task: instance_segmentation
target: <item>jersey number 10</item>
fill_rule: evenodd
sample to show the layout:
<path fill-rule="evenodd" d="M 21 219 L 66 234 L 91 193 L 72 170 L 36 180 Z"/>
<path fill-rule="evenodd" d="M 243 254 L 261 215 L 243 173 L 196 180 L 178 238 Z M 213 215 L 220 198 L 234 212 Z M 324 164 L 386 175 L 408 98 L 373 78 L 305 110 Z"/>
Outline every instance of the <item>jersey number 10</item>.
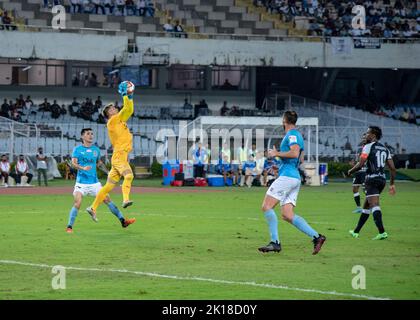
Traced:
<path fill-rule="evenodd" d="M 378 167 L 385 167 L 385 163 L 387 155 L 385 151 L 377 151 L 376 154 L 377 161 Z"/>

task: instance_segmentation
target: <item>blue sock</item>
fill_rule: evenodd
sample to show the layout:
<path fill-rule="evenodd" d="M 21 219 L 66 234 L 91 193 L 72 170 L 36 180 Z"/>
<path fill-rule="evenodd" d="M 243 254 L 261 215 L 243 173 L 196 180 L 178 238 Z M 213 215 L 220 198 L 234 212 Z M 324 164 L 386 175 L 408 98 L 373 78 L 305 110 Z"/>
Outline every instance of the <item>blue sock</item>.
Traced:
<path fill-rule="evenodd" d="M 78 211 L 79 210 L 74 207 L 72 207 L 71 211 L 70 209 L 69 217 L 68 226 L 72 227 L 76 218 Z"/>
<path fill-rule="evenodd" d="M 296 214 L 295 213 L 293 220 L 292 219 L 292 224 L 298 229 L 313 239 L 315 237 L 317 238 L 319 235 L 315 230 L 311 228 L 304 218 L 301 217 Z"/>
<path fill-rule="evenodd" d="M 107 205 L 111 212 L 121 221 L 125 220 L 124 217 L 120 211 L 117 207 L 113 202 L 109 202 Z"/>
<path fill-rule="evenodd" d="M 268 224 L 270 234 L 272 243 L 273 242 L 275 242 L 279 243 L 278 228 L 278 221 L 277 216 L 273 209 L 271 209 L 264 212 L 264 215 Z"/>

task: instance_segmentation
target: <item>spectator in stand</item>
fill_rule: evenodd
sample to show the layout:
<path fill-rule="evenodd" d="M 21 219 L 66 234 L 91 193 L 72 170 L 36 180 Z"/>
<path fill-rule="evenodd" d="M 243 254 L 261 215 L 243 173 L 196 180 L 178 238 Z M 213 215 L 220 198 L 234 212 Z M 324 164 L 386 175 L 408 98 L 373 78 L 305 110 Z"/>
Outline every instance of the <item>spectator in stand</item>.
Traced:
<path fill-rule="evenodd" d="M 6 10 L 3 14 L 2 20 L 3 28 L 7 30 L 15 30 L 17 29 L 15 25 L 12 24 L 12 19 Z"/>
<path fill-rule="evenodd" d="M 179 21 L 180 20 L 176 20 L 175 22 L 175 26 L 174 26 L 173 30 L 175 33 L 175 37 L 181 38 L 182 37 L 187 38 L 187 37 L 186 33 L 185 33 L 183 28 Z"/>
<path fill-rule="evenodd" d="M 91 77 L 89 79 L 89 87 L 97 87 L 98 83 L 97 79 L 97 75 L 95 73 L 91 73 Z"/>
<path fill-rule="evenodd" d="M 11 117 L 13 121 L 22 122 L 22 119 L 20 114 L 17 109 L 18 108 L 14 108 L 11 113 Z"/>
<path fill-rule="evenodd" d="M 23 110 L 24 104 L 22 102 L 23 101 L 24 102 L 23 100 L 21 101 L 19 98 L 16 98 L 15 103 L 13 108 L 13 112 L 15 110 L 21 115 L 23 115 Z"/>
<path fill-rule="evenodd" d="M 172 32 L 174 31 L 174 27 L 171 22 L 171 20 L 172 19 L 168 18 L 166 23 L 163 26 L 164 31 L 168 32 Z"/>
<path fill-rule="evenodd" d="M 70 0 L 71 7 L 70 9 L 70 13 L 74 14 L 77 13 L 82 13 L 82 11 L 81 0 Z"/>
<path fill-rule="evenodd" d="M 77 102 L 77 98 L 75 97 L 74 96 L 73 101 L 69 106 L 69 114 L 72 116 L 76 116 L 79 110 L 79 106 L 80 106 L 79 102 Z"/>
<path fill-rule="evenodd" d="M 383 32 L 383 37 L 386 38 L 392 38 L 392 31 L 389 24 L 387 23 L 385 26 L 385 28 Z"/>
<path fill-rule="evenodd" d="M 416 115 L 415 111 L 413 110 L 415 109 L 410 108 L 410 114 L 409 112 L 408 122 L 410 123 L 417 124 Z"/>
<path fill-rule="evenodd" d="M 18 107 L 19 108 L 24 108 L 25 106 L 25 99 L 24 99 L 22 94 L 20 94 L 18 98 L 16 100 Z"/>
<path fill-rule="evenodd" d="M 225 79 L 225 81 L 221 87 L 220 89 L 226 90 L 230 90 L 234 88 L 234 87 L 229 81 L 229 79 Z"/>
<path fill-rule="evenodd" d="M 79 79 L 77 75 L 73 74 L 72 81 L 72 86 L 79 86 L 80 84 L 80 83 Z"/>
<path fill-rule="evenodd" d="M 404 121 L 408 122 L 409 118 L 409 112 L 407 107 L 404 107 L 404 110 L 400 117 L 401 122 L 402 121 Z"/>
<path fill-rule="evenodd" d="M 314 18 L 310 20 L 309 29 L 310 34 L 308 35 L 313 35 L 322 36 L 323 31 L 322 30 L 319 25 Z"/>
<path fill-rule="evenodd" d="M 53 104 L 51 106 L 51 116 L 54 120 L 55 119 L 59 118 L 61 114 L 61 110 L 60 106 L 57 102 L 57 100 L 54 100 Z"/>
<path fill-rule="evenodd" d="M 125 0 L 115 0 L 115 1 L 119 15 L 125 16 Z"/>
<path fill-rule="evenodd" d="M 151 0 L 147 0 L 146 3 L 146 16 L 153 17 L 155 13 L 154 1 Z"/>
<path fill-rule="evenodd" d="M 102 105 L 102 101 L 100 96 L 98 96 L 96 101 L 95 102 L 94 108 L 95 112 L 97 112 L 101 109 Z"/>
<path fill-rule="evenodd" d="M 133 0 L 125 0 L 125 3 L 127 15 L 136 15 L 136 10 L 137 12 L 136 6 Z M 130 13 L 132 14 L 129 14 Z"/>
<path fill-rule="evenodd" d="M 11 173 L 11 168 L 7 155 L 3 154 L 1 158 L 0 167 L 0 178 L 3 178 L 4 187 L 8 187 L 8 180 L 9 176 L 13 177 L 15 180 L 14 176 L 15 175 Z"/>
<path fill-rule="evenodd" d="M 25 185 L 29 185 L 33 177 L 33 176 L 29 171 L 29 167 L 25 160 L 24 155 L 21 154 L 16 164 L 15 168 L 16 174 L 15 176 L 16 184 Z M 22 178 L 23 176 L 27 177 L 27 179 L 26 184 L 22 183 Z"/>
<path fill-rule="evenodd" d="M 105 8 L 103 2 L 103 0 L 91 0 L 91 1 L 94 6 L 94 10 L 95 14 L 99 14 L 99 9 L 101 9 L 101 14 L 105 15 Z"/>
<path fill-rule="evenodd" d="M 38 185 L 41 186 L 41 174 L 43 177 L 45 186 L 48 186 L 47 177 L 47 164 L 48 160 L 46 156 L 43 152 L 43 148 L 39 146 L 38 150 L 38 154 L 36 155 L 37 163 L 38 181 Z"/>
<path fill-rule="evenodd" d="M 39 111 L 50 112 L 51 110 L 51 106 L 47 99 L 48 98 L 44 98 L 44 102 L 43 103 L 39 105 L 39 109 L 38 109 Z"/>
<path fill-rule="evenodd" d="M 145 16 L 146 12 L 146 1 L 144 0 L 137 0 L 136 6 L 138 11 L 138 15 L 141 16 Z"/>
<path fill-rule="evenodd" d="M 0 116 L 8 118 L 10 118 L 10 112 L 9 114 L 11 107 L 10 109 L 10 105 L 8 103 L 6 98 L 5 97 L 3 104 L 1 105 L 0 112 Z"/>
<path fill-rule="evenodd" d="M 114 0 L 104 0 L 104 6 L 106 14 L 113 14 L 115 6 Z"/>
<path fill-rule="evenodd" d="M 399 119 L 399 113 L 397 109 L 396 110 L 395 105 L 392 105 L 390 109 L 387 114 L 387 116 L 397 120 Z"/>
<path fill-rule="evenodd" d="M 36 110 L 35 112 L 33 109 L 34 104 L 30 96 L 27 96 L 27 97 L 24 102 L 25 108 L 27 110 L 28 114 L 36 114 Z"/>
<path fill-rule="evenodd" d="M 65 104 L 62 104 L 60 109 L 60 113 L 63 115 L 67 114 L 67 112 Z"/>
<path fill-rule="evenodd" d="M 229 111 L 230 110 L 227 106 L 227 101 L 225 101 L 224 100 L 223 105 L 220 111 L 220 115 L 222 116 L 226 116 L 226 115 Z"/>
<path fill-rule="evenodd" d="M 11 118 L 14 111 L 16 108 L 16 104 L 12 102 L 14 101 L 10 100 L 9 101 L 9 113 Z"/>

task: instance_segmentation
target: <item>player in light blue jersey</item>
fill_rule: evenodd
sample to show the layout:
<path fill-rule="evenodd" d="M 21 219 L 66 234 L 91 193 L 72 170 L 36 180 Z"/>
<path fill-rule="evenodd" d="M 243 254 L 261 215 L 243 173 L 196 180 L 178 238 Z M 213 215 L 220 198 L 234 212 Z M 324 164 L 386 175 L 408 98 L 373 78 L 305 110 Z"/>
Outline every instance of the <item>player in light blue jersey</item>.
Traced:
<path fill-rule="evenodd" d="M 268 153 L 268 157 L 281 157 L 281 161 L 279 169 L 279 176 L 271 185 L 268 189 L 262 205 L 262 209 L 268 224 L 271 240 L 269 244 L 258 249 L 260 252 L 281 252 L 281 246 L 278 234 L 278 221 L 274 209 L 280 201 L 281 207 L 282 218 L 310 237 L 313 242 L 314 246 L 313 254 L 317 254 L 325 241 L 326 237 L 320 234 L 310 227 L 308 223 L 301 217 L 294 212 L 301 182 L 301 178 L 298 168 L 303 161 L 304 143 L 303 137 L 296 128 L 296 124 L 298 117 L 295 111 L 286 111 L 283 116 L 283 126 L 286 134 L 281 143 L 279 152 L 274 146 Z"/>
<path fill-rule="evenodd" d="M 78 170 L 76 182 L 73 194 L 74 198 L 74 204 L 69 214 L 69 219 L 66 231 L 69 233 L 73 233 L 73 227 L 78 211 L 80 208 L 83 196 L 88 195 L 96 197 L 102 186 L 97 177 L 96 166 L 108 174 L 108 171 L 105 165 L 100 159 L 100 152 L 99 148 L 93 145 L 93 132 L 91 128 L 84 128 L 81 132 L 82 145 L 75 147 L 72 154 L 72 161 L 71 165 Z M 112 213 L 120 220 L 122 227 L 126 227 L 135 222 L 135 219 L 125 219 L 108 194 L 104 201 Z M 96 222 L 98 221 L 96 216 L 91 215 L 92 219 Z"/>

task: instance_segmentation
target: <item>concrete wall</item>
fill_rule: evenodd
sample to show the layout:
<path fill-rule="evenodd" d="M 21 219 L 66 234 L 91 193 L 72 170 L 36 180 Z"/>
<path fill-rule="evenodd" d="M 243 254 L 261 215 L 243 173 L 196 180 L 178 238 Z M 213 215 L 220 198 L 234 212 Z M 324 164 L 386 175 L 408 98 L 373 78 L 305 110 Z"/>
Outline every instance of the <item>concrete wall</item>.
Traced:
<path fill-rule="evenodd" d="M 81 60 L 90 61 L 112 61 L 115 55 L 119 58 L 126 49 L 128 40 L 128 36 L 115 36 L 80 34 L 75 34 L 52 32 L 17 32 L 0 32 L 0 57 L 7 58 L 27 58 L 31 57 L 34 47 L 37 59 Z"/>
<path fill-rule="evenodd" d="M 312 42 L 282 41 L 264 41 L 192 39 L 137 37 L 136 40 L 140 53 L 150 49 L 158 53 L 170 53 L 170 64 L 185 64 L 206 65 L 210 64 L 244 66 L 266 66 L 301 67 L 307 64 L 311 67 L 358 68 L 405 68 L 409 69 L 420 68 L 420 61 L 418 57 L 420 53 L 420 43 L 392 44 L 382 44 L 381 49 L 360 49 L 350 48 L 349 53 L 333 54 L 333 49 L 330 43 Z"/>

